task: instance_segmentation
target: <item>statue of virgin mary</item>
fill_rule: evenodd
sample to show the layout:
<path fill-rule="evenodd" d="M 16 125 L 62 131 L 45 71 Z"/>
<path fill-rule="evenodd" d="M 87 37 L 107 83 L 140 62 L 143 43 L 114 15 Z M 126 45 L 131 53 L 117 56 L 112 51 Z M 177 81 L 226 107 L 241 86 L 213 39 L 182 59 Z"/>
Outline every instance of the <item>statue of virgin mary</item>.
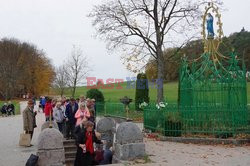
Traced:
<path fill-rule="evenodd" d="M 214 38 L 214 34 L 213 21 L 214 19 L 212 15 L 210 14 L 212 13 L 208 13 L 207 24 L 207 26 L 208 36 L 206 37 L 210 38 Z"/>

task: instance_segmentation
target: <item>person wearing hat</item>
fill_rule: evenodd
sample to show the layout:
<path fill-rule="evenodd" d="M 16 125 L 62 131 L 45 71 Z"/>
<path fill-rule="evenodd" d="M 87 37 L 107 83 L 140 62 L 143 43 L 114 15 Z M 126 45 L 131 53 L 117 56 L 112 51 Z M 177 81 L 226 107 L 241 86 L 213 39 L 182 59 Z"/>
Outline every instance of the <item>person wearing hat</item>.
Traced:
<path fill-rule="evenodd" d="M 34 128 L 38 127 L 36 125 L 36 121 L 35 116 L 36 118 L 36 112 L 34 112 L 34 104 L 32 100 L 29 100 L 26 108 L 23 112 L 23 128 L 25 132 L 26 133 L 31 135 L 31 140 L 33 136 Z"/>

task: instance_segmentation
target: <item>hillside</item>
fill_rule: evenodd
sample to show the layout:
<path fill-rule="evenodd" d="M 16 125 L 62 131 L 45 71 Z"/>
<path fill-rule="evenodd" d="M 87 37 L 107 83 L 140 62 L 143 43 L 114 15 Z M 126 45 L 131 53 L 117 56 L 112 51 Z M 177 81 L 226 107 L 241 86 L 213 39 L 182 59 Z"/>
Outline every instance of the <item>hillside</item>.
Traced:
<path fill-rule="evenodd" d="M 119 99 L 125 96 L 127 96 L 133 99 L 134 101 L 135 95 L 135 89 L 128 89 L 127 86 L 128 86 L 126 82 L 125 82 L 121 84 L 122 88 L 123 89 L 115 89 L 117 88 L 111 89 L 100 89 L 103 93 L 106 101 L 115 102 L 119 102 Z M 170 103 L 175 103 L 177 102 L 178 90 L 178 83 L 176 82 L 171 82 L 169 83 L 165 83 L 164 86 L 164 94 L 167 102 Z M 87 90 L 88 90 L 86 86 L 82 87 L 77 87 L 76 93 L 76 97 L 78 97 L 82 95 L 86 95 Z M 154 89 L 150 88 L 149 92 L 151 101 L 155 101 L 156 99 L 157 93 L 157 89 Z M 248 82 L 247 87 L 248 102 L 250 105 L 250 82 Z M 66 92 L 66 96 L 70 97 L 70 92 L 68 89 Z M 116 84 L 115 87 L 117 86 Z"/>

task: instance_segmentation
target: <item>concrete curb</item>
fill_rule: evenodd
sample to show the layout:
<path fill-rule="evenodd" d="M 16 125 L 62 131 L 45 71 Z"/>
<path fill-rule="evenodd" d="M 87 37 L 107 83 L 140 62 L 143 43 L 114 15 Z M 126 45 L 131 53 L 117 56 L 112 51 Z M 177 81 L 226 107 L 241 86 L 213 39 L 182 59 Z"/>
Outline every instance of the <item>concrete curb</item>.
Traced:
<path fill-rule="evenodd" d="M 250 139 L 229 139 L 211 138 L 199 138 L 181 137 L 171 137 L 159 136 L 160 140 L 163 141 L 175 142 L 184 143 L 201 144 L 209 145 L 214 144 L 234 144 L 232 145 L 240 146 L 245 144 L 249 144 L 250 143 Z"/>

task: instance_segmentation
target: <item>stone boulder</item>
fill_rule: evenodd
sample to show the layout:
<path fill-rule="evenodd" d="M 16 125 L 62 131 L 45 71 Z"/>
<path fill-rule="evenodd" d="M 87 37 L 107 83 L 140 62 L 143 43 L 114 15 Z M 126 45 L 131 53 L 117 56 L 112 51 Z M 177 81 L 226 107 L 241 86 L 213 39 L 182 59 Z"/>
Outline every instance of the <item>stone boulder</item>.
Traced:
<path fill-rule="evenodd" d="M 116 140 L 114 148 L 115 151 L 113 159 L 113 163 L 121 163 L 124 161 L 133 160 L 139 158 L 143 158 L 145 155 L 145 145 L 143 142 L 143 135 L 139 127 L 135 124 L 131 122 L 123 122 L 125 123 L 121 123 L 117 129 L 116 134 Z"/>
<path fill-rule="evenodd" d="M 138 143 L 143 142 L 143 135 L 140 129 L 135 123 L 129 122 L 123 122 L 125 123 L 121 123 L 117 129 L 116 136 L 116 143 L 119 144 Z"/>
<path fill-rule="evenodd" d="M 40 134 L 38 138 L 37 155 L 39 156 L 38 165 L 41 166 L 63 166 L 63 165 L 65 162 L 65 155 L 63 143 L 63 137 L 61 133 L 57 129 L 53 128 L 46 128 L 48 129 L 44 129 Z"/>
<path fill-rule="evenodd" d="M 96 129 L 96 131 L 100 133 L 101 135 L 101 139 L 104 140 L 105 140 L 110 143 L 113 144 L 114 134 L 116 130 L 116 126 L 115 121 L 111 118 L 103 117 L 105 118 L 100 119 L 97 124 Z"/>
<path fill-rule="evenodd" d="M 111 118 L 103 117 L 105 118 L 101 118 L 98 122 L 96 128 L 97 131 L 101 133 L 104 133 L 112 130 L 113 132 L 114 130 L 116 125 L 113 119 Z"/>

